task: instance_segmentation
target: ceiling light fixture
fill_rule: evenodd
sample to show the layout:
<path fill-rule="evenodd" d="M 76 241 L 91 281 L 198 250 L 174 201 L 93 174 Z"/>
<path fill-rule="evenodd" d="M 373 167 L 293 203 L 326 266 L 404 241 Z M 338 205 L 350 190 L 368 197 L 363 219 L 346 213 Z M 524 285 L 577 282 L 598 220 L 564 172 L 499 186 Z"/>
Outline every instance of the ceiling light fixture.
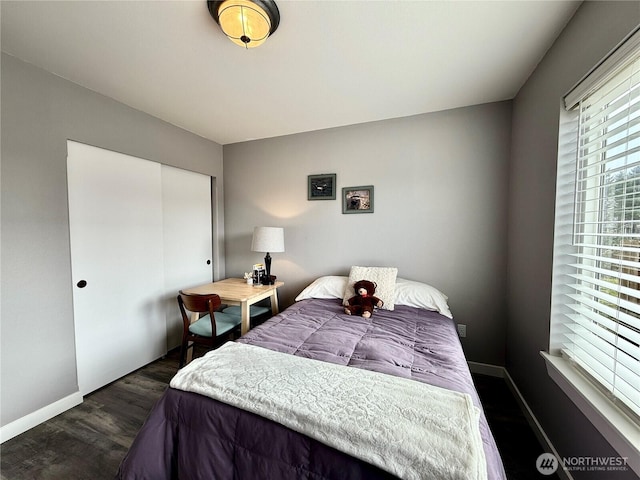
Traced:
<path fill-rule="evenodd" d="M 208 0 L 207 5 L 211 15 L 219 25 L 226 36 L 237 45 L 247 48 L 252 48 L 261 45 L 277 29 L 280 19 L 279 11 L 275 3 L 270 0 L 230 0 L 216 1 Z"/>

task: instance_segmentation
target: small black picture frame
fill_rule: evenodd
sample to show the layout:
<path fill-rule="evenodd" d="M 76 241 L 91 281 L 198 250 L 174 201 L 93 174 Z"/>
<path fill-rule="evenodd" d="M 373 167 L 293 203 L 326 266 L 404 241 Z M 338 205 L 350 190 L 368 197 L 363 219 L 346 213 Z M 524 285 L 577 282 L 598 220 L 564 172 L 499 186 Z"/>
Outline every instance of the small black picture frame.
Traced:
<path fill-rule="evenodd" d="M 342 214 L 374 213 L 374 187 L 370 185 L 366 186 L 346 187 L 342 189 Z"/>
<path fill-rule="evenodd" d="M 308 200 L 336 200 L 336 174 L 317 174 L 317 175 L 308 175 Z"/>

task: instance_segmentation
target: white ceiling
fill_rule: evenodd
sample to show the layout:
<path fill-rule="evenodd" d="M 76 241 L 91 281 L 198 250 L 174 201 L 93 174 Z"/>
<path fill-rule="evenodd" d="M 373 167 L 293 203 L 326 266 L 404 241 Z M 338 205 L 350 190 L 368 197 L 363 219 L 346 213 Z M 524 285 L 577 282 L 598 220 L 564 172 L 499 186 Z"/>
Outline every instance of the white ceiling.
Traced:
<path fill-rule="evenodd" d="M 405 116 L 513 98 L 581 3 L 577 1 L 417 1 L 383 0 L 377 1 L 277 0 L 281 18 L 280 27 L 263 46 L 245 51 L 228 40 L 208 13 L 206 1 L 2 1 L 1 10 L 1 50 L 62 77 L 221 144 L 225 144 Z"/>

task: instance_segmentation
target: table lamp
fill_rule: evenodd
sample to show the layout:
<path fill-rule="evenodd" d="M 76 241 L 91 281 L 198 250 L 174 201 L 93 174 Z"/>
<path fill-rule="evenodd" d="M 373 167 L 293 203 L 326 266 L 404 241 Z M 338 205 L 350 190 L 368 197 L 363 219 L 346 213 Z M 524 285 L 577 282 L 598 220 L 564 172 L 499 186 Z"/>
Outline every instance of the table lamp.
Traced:
<path fill-rule="evenodd" d="M 264 258 L 266 270 L 266 284 L 272 284 L 270 270 L 271 272 L 271 257 L 269 252 L 284 252 L 284 229 L 281 227 L 254 227 L 251 250 L 255 252 L 266 252 L 266 256 Z"/>

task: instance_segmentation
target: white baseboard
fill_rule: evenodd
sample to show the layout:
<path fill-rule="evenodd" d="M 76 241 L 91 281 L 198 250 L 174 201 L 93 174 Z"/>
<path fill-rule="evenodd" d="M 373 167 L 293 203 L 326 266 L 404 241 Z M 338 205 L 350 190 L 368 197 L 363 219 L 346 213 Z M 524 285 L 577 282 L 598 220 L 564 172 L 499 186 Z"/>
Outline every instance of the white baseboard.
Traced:
<path fill-rule="evenodd" d="M 506 369 L 504 369 L 505 379 L 508 386 L 514 395 L 527 421 L 531 427 L 538 440 L 546 452 L 551 453 L 558 459 L 562 458 L 555 448 L 546 434 L 511 377 Z M 569 471 L 561 467 L 560 466 L 556 472 L 561 479 L 568 480 L 573 480 L 573 478 Z"/>
<path fill-rule="evenodd" d="M 72 394 L 29 414 L 22 417 L 4 426 L 0 427 L 0 444 L 54 417 L 59 414 L 76 406 L 83 402 L 83 398 L 79 391 Z"/>
<path fill-rule="evenodd" d="M 467 361 L 469 368 L 472 373 L 480 374 L 494 377 L 505 378 L 505 367 L 499 366 L 483 363 Z"/>

